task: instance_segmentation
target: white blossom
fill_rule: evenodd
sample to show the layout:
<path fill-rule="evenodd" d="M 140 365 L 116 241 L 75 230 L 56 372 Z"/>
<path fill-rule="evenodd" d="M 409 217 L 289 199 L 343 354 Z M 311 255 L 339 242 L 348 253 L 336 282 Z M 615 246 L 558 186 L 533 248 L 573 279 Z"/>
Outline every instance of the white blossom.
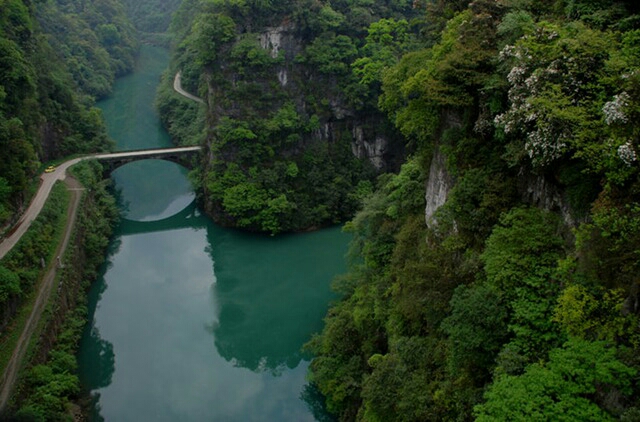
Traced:
<path fill-rule="evenodd" d="M 511 84 L 516 84 L 521 82 L 526 72 L 525 68 L 521 66 L 514 66 L 511 70 L 507 78 Z"/>
<path fill-rule="evenodd" d="M 532 73 L 524 82 L 524 83 L 531 93 L 535 93 L 539 82 L 539 77 L 537 73 Z"/>
<path fill-rule="evenodd" d="M 604 115 L 606 124 L 609 125 L 616 123 L 625 123 L 629 120 L 623 109 L 628 106 L 630 97 L 626 92 L 622 92 L 621 94 L 615 95 L 613 100 L 608 102 L 604 105 L 602 110 Z"/>
<path fill-rule="evenodd" d="M 549 125 L 541 125 L 527 135 L 527 141 L 525 145 L 525 149 L 528 155 L 533 161 L 543 165 L 547 164 L 561 156 L 565 149 L 566 145 L 563 140 L 566 138 L 562 134 L 558 135 Z"/>
<path fill-rule="evenodd" d="M 491 122 L 487 117 L 489 116 L 481 114 L 476 121 L 474 125 L 474 132 L 478 133 L 479 134 L 487 134 L 491 132 L 492 126 Z M 495 118 L 494 121 L 495 123 Z"/>
<path fill-rule="evenodd" d="M 629 166 L 631 166 L 633 162 L 637 161 L 637 157 L 631 141 L 627 141 L 626 143 L 618 147 L 617 151 L 619 158 Z"/>
<path fill-rule="evenodd" d="M 499 59 L 503 61 L 509 58 L 514 56 L 515 48 L 513 45 L 507 45 L 500 51 L 499 55 Z"/>

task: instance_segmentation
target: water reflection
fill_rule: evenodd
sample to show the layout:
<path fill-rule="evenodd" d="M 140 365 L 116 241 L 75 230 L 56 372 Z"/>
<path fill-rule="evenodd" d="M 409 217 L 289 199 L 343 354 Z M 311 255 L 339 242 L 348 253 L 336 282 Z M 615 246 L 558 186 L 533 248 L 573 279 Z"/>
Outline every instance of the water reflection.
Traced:
<path fill-rule="evenodd" d="M 324 396 L 322 394 L 316 386 L 312 384 L 306 384 L 299 398 L 306 403 L 307 407 L 314 417 L 315 421 L 320 422 L 336 422 L 337 418 L 327 412 Z"/>
<path fill-rule="evenodd" d="M 159 232 L 189 228 L 194 229 L 202 229 L 206 227 L 206 219 L 200 218 L 201 214 L 194 199 L 189 204 L 180 211 L 167 218 L 149 221 L 145 220 L 141 221 L 137 221 L 126 219 L 122 219 L 120 224 L 119 231 L 122 236 Z"/>
<path fill-rule="evenodd" d="M 335 265 L 321 265 L 317 263 L 340 262 L 344 244 L 338 230 L 276 238 L 253 236 L 215 226 L 192 205 L 168 219 L 152 222 L 124 221 L 120 224 L 106 271 L 93 293 L 90 315 L 93 323 L 84 339 L 81 354 L 83 384 L 92 392 L 95 402 L 92 420 L 139 420 L 143 415 L 157 421 L 190 420 L 260 421 L 267 420 L 298 421 L 327 421 L 319 396 L 303 391 L 308 364 L 300 350 L 313 331 L 318 330 L 331 295 L 327 283 L 335 271 Z"/>
<path fill-rule="evenodd" d="M 153 159 L 136 161 L 117 168 L 111 175 L 114 181 L 120 207 L 125 218 L 136 221 L 153 221 L 167 218 L 183 209 L 196 198 L 187 176 L 187 169 L 169 161 Z"/>
<path fill-rule="evenodd" d="M 101 338 L 98 328 L 93 324 L 87 324 L 84 330 L 82 350 L 78 357 L 79 371 L 87 375 L 82 381 L 88 390 L 95 390 L 110 385 L 114 371 L 115 365 L 115 356 L 112 344 Z M 106 285 L 103 279 L 100 279 L 92 285 L 88 295 L 88 321 L 94 321 L 97 304 L 106 289 Z M 113 241 L 110 246 L 110 252 L 113 253 L 118 250 L 120 241 Z M 103 272 L 111 265 L 108 260 L 103 266 Z"/>
<path fill-rule="evenodd" d="M 335 275 L 336 266 L 323 264 L 340 262 L 344 250 L 327 247 L 336 234 L 335 229 L 301 235 L 287 235 L 278 237 L 258 236 L 229 231 L 224 235 L 210 233 L 209 240 L 211 247 L 209 251 L 214 262 L 217 281 L 215 285 L 216 299 L 219 310 L 218 323 L 213 330 L 216 348 L 221 356 L 236 366 L 258 372 L 265 371 L 277 375 L 287 368 L 295 368 L 304 357 L 300 347 L 310 338 L 310 333 L 321 330 L 322 317 L 332 296 L 327 283 Z"/>

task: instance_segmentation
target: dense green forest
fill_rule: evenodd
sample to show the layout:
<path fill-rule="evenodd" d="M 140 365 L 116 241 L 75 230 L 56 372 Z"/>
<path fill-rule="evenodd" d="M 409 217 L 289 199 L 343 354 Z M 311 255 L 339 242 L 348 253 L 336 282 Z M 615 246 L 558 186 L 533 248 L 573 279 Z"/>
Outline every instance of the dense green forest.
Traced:
<path fill-rule="evenodd" d="M 640 248 L 639 177 L 637 164 L 640 45 L 638 6 L 632 1 L 489 1 L 428 3 L 424 12 L 428 19 L 420 33 L 421 45 L 382 72 L 382 92 L 377 103 L 415 147 L 399 174 L 380 178 L 376 190 L 347 228 L 354 234 L 351 271 L 335 284 L 345 298 L 330 309 L 323 332 L 308 345 L 317 354 L 309 376 L 326 396 L 329 408 L 344 420 L 388 421 L 465 420 L 639 420 L 639 390 L 638 261 Z M 445 202 L 426 226 L 424 185 L 441 154 L 452 185 Z"/>
<path fill-rule="evenodd" d="M 343 298 L 330 308 L 323 330 L 307 345 L 315 354 L 308 377 L 326 397 L 328 408 L 343 421 L 544 420 L 640 420 L 640 336 L 639 325 L 640 184 L 638 164 L 640 89 L 640 6 L 630 0 L 375 1 L 371 0 L 260 2 L 237 0 L 185 0 L 172 21 L 176 42 L 172 73 L 182 69 L 185 85 L 208 101 L 207 113 L 165 94 L 159 104 L 169 129 L 185 143 L 204 142 L 210 159 L 197 177 L 209 212 L 222 223 L 275 233 L 339 221 L 361 208 L 345 228 L 353 234 L 349 272 L 334 283 Z M 371 155 L 356 157 L 359 130 L 368 140 L 384 137 L 388 142 L 383 166 L 372 166 Z M 400 170 L 374 177 L 375 173 L 396 169 L 398 155 L 405 158 Z M 192 127 L 198 119 L 206 121 L 204 133 Z"/>
<path fill-rule="evenodd" d="M 300 230 L 344 221 L 352 216 L 364 195 L 371 192 L 373 179 L 379 170 L 395 170 L 401 161 L 404 144 L 400 133 L 376 106 L 381 76 L 373 69 L 399 58 L 412 44 L 412 27 L 404 17 L 419 16 L 408 1 L 366 2 L 356 7 L 348 2 L 325 3 L 313 1 L 276 2 L 212 1 L 186 0 L 175 14 L 171 27 L 175 38 L 175 53 L 165 89 L 159 100 L 160 111 L 171 134 L 183 143 L 205 143 L 211 157 L 195 178 L 204 196 L 205 209 L 220 223 L 274 234 L 283 231 Z M 198 106 L 167 91 L 176 71 L 181 71 L 184 88 L 207 99 L 209 106 L 206 116 L 199 115 Z M 206 132 L 194 130 L 193 121 L 206 121 Z M 359 73 L 352 70 L 353 62 L 361 62 Z M 358 59 L 367 54 L 373 57 L 369 63 Z M 367 36 L 370 25 L 378 29 Z M 362 151 L 357 158 L 353 150 Z"/>
<path fill-rule="evenodd" d="M 93 107 L 94 100 L 109 93 L 114 78 L 132 69 L 137 46 L 133 27 L 125 18 L 123 8 L 117 0 L 81 1 L 49 0 L 34 2 L 19 0 L 1 0 L 0 5 L 0 158 L 0 227 L 4 226 L 26 202 L 33 178 L 42 162 L 75 153 L 106 150 L 110 147 L 99 110 Z"/>
<path fill-rule="evenodd" d="M 173 13 L 178 7 L 182 0 L 147 0 L 143 1 L 135 0 L 123 0 L 126 9 L 127 15 L 137 30 L 139 39 L 143 42 L 162 45 L 168 47 L 171 39 L 168 30 Z"/>
<path fill-rule="evenodd" d="M 140 32 L 153 33 L 164 33 L 168 31 L 173 12 L 178 8 L 181 0 L 149 0 L 145 1 L 123 0 L 125 6 L 127 11 L 127 15 L 131 20 L 134 25 Z"/>

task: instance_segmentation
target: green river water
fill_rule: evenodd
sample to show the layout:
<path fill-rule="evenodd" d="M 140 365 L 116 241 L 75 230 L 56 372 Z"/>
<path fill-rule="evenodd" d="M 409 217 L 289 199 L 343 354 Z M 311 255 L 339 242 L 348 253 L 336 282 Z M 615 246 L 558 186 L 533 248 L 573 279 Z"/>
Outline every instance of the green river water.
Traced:
<path fill-rule="evenodd" d="M 311 233 L 272 237 L 249 234 L 217 226 L 193 204 L 194 195 L 184 169 L 172 163 L 150 160 L 127 164 L 112 174 L 117 188 L 121 192 L 123 220 L 114 234 L 104 270 L 90 292 L 89 323 L 82 340 L 79 357 L 82 384 L 94 396 L 93 420 L 123 421 L 330 421 L 322 411 L 319 398 L 305 380 L 310 357 L 303 354 L 300 347 L 322 328 L 322 319 L 333 296 L 328 285 L 333 277 L 345 270 L 344 257 L 349 237 L 336 228 Z M 136 72 L 117 81 L 112 97 L 100 103 L 111 135 L 121 150 L 169 146 L 170 142 L 152 105 L 160 75 L 168 63 L 167 51 L 144 45 Z"/>

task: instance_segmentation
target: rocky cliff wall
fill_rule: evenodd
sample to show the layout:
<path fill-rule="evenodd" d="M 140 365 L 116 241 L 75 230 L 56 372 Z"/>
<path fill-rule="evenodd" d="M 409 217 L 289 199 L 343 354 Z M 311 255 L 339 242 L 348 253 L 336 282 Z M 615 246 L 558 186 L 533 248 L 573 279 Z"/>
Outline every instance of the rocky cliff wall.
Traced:
<path fill-rule="evenodd" d="M 293 102 L 298 113 L 302 116 L 317 116 L 320 120 L 317 128 L 303 135 L 300 143 L 290 146 L 286 154 L 302 151 L 307 144 L 315 142 L 334 142 L 348 138 L 353 156 L 367 161 L 378 171 L 396 171 L 404 157 L 404 140 L 390 124 L 386 124 L 386 116 L 375 108 L 357 109 L 344 98 L 339 81 L 335 76 L 323 73 L 316 65 L 305 58 L 306 41 L 301 39 L 296 27 L 289 22 L 251 34 L 243 34 L 229 50 L 232 57 L 240 44 L 254 40 L 259 47 L 266 52 L 271 60 L 268 64 L 255 67 L 240 65 L 232 60 L 222 60 L 221 64 L 207 79 L 210 115 L 209 124 L 214 125 L 223 117 L 243 119 L 252 114 L 267 116 L 287 102 Z M 253 95 L 268 97 L 268 101 L 251 101 Z M 230 91 L 251 90 L 243 95 L 235 95 Z"/>

